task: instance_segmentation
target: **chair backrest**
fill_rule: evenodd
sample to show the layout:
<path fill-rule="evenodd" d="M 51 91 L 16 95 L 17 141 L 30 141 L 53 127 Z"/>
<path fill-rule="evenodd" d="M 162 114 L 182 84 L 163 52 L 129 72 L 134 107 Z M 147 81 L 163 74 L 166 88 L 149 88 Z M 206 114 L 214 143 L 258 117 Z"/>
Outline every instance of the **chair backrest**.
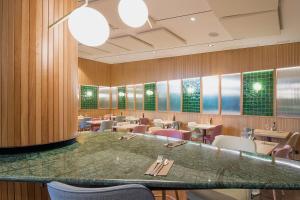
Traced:
<path fill-rule="evenodd" d="M 118 122 L 125 122 L 126 118 L 125 116 L 116 116 L 115 121 Z"/>
<path fill-rule="evenodd" d="M 212 130 L 211 134 L 210 138 L 211 136 L 211 140 L 212 142 L 215 138 L 215 137 L 222 134 L 222 125 L 218 125 L 213 129 Z"/>
<path fill-rule="evenodd" d="M 151 191 L 145 187 L 141 185 L 136 184 L 132 184 L 119 186 L 102 188 L 84 188 L 76 187 L 57 182 L 51 182 L 47 184 L 48 190 L 51 200 L 102 200 L 106 199 L 123 200 L 141 200 L 139 199 L 148 200 L 154 200 L 154 197 Z"/>
<path fill-rule="evenodd" d="M 276 151 L 273 152 L 274 156 L 277 157 L 289 159 L 290 158 L 290 154 L 292 151 L 292 147 L 289 145 L 285 145 L 285 146 L 281 148 L 277 148 Z"/>
<path fill-rule="evenodd" d="M 140 125 L 136 126 L 133 130 L 132 133 L 146 133 L 147 129 L 147 126 L 145 125 Z"/>
<path fill-rule="evenodd" d="M 164 128 L 164 124 L 161 122 L 155 121 L 157 122 L 153 122 L 153 124 L 155 127 L 159 127 Z"/>
<path fill-rule="evenodd" d="M 114 122 L 110 120 L 108 121 L 103 121 L 101 124 L 98 132 L 103 132 L 107 130 L 112 129 L 113 123 Z"/>
<path fill-rule="evenodd" d="M 171 128 L 178 130 L 180 129 L 180 122 L 178 121 L 174 121 L 171 126 Z"/>
<path fill-rule="evenodd" d="M 162 127 L 150 127 L 149 130 L 150 134 L 151 133 L 157 130 L 162 130 Z"/>
<path fill-rule="evenodd" d="M 88 125 L 90 125 L 86 122 L 89 121 L 91 121 L 93 119 L 90 117 L 85 117 L 87 118 L 80 119 L 80 126 L 79 124 L 80 128 L 84 128 Z"/>
<path fill-rule="evenodd" d="M 256 145 L 254 141 L 250 139 L 239 137 L 234 136 L 218 135 L 220 136 L 216 136 L 214 141 L 213 141 L 212 145 L 217 147 L 222 148 L 240 151 L 245 151 L 253 153 L 256 153 Z"/>
<path fill-rule="evenodd" d="M 153 135 L 158 135 L 167 137 L 176 138 L 184 140 L 190 140 L 191 138 L 191 132 L 182 132 L 178 130 L 172 129 L 160 129 L 162 130 L 157 130 L 152 132 Z"/>
<path fill-rule="evenodd" d="M 294 150 L 296 149 L 298 144 L 300 141 L 300 134 L 299 132 L 295 132 L 288 140 L 286 144 L 291 146 Z"/>
<path fill-rule="evenodd" d="M 148 118 L 140 118 L 140 124 L 145 125 L 149 125 L 150 123 L 150 119 Z"/>

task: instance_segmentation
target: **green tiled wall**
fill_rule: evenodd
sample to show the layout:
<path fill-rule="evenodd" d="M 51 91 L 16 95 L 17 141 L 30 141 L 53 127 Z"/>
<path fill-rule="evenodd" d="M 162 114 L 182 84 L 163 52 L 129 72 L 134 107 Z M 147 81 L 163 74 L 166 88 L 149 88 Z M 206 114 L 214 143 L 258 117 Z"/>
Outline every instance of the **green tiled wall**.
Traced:
<path fill-rule="evenodd" d="M 124 87 L 118 87 L 118 109 L 125 109 L 126 107 L 126 88 Z"/>
<path fill-rule="evenodd" d="M 183 83 L 183 95 L 182 93 L 183 100 L 183 104 L 182 106 L 183 112 L 200 112 L 200 78 L 195 78 L 191 79 L 184 79 L 182 83 Z"/>
<path fill-rule="evenodd" d="M 149 83 L 144 85 L 144 110 L 153 111 L 157 110 L 156 109 L 156 84 L 154 83 Z M 151 93 L 152 91 L 152 95 Z"/>
<path fill-rule="evenodd" d="M 266 71 L 260 71 L 243 73 L 243 114 L 246 115 L 273 116 L 273 70 L 268 70 Z"/>
<path fill-rule="evenodd" d="M 96 86 L 81 86 L 80 92 L 81 100 L 80 98 L 81 109 L 97 109 L 98 107 L 98 87 Z"/>

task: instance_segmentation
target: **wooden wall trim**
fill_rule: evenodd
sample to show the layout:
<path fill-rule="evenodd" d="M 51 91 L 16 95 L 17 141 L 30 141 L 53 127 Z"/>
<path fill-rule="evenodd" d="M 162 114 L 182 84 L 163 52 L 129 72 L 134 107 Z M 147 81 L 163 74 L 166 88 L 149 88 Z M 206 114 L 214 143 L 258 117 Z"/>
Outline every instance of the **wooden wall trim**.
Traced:
<path fill-rule="evenodd" d="M 189 78 L 203 76 L 228 74 L 259 70 L 274 69 L 283 67 L 300 66 L 300 43 L 290 43 L 288 44 L 274 45 L 241 49 L 230 50 L 198 54 L 183 56 L 157 59 L 117 64 L 111 65 L 111 85 L 114 86 L 122 85 L 143 83 L 159 81 Z"/>

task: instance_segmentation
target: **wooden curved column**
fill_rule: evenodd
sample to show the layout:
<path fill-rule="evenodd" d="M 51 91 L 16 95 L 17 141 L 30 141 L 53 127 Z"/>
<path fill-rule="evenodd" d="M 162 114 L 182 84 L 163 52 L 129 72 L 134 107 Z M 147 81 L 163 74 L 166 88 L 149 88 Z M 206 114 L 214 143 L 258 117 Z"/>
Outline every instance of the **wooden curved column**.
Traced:
<path fill-rule="evenodd" d="M 9 147 L 15 147 L 51 143 L 71 139 L 76 135 L 77 127 L 77 69 L 78 65 L 77 44 L 68 31 L 66 22 L 59 25 L 50 30 L 48 28 L 49 25 L 75 8 L 77 4 L 77 0 L 0 0 L 0 7 L 0 105 L 0 148 Z"/>

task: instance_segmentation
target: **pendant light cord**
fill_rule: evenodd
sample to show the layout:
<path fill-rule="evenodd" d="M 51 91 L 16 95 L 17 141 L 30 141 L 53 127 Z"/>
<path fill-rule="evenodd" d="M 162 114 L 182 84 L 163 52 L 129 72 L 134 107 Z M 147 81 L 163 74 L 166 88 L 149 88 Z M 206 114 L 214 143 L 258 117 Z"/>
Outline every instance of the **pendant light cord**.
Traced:
<path fill-rule="evenodd" d="M 70 12 L 69 13 L 58 20 L 49 26 L 49 30 L 50 29 L 59 24 L 63 22 L 68 19 L 71 14 L 74 10 Z M 79 8 L 86 7 L 88 5 L 89 1 L 90 0 L 85 0 L 85 3 L 78 7 Z"/>

